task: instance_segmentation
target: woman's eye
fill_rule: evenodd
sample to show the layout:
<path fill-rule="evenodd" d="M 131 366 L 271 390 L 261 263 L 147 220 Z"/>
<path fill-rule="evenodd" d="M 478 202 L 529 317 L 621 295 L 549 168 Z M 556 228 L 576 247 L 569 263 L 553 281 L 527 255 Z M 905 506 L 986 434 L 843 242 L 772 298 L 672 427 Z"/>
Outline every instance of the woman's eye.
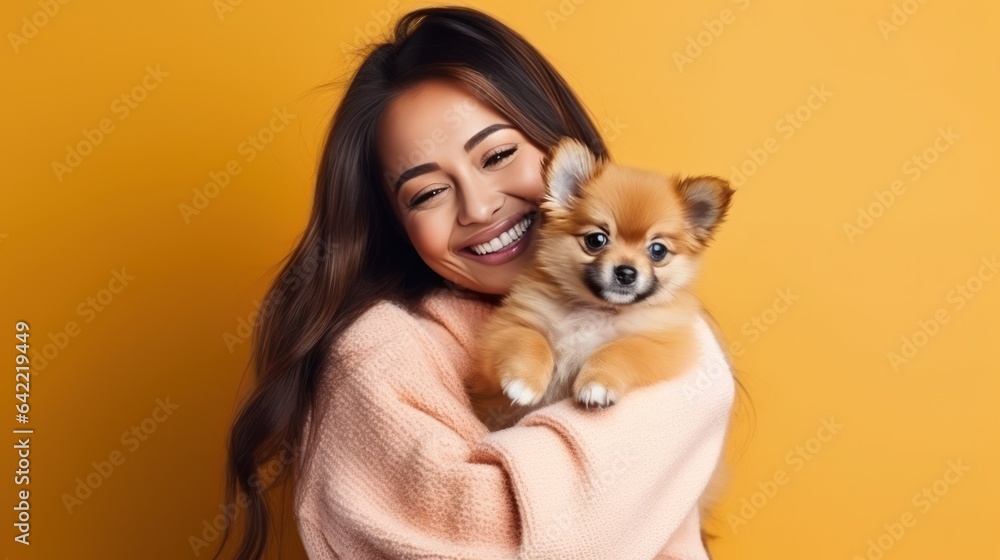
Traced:
<path fill-rule="evenodd" d="M 409 205 L 409 208 L 413 208 L 420 205 L 420 204 L 436 195 L 439 192 L 445 190 L 445 187 L 439 187 L 426 192 L 418 197 L 412 200 Z"/>
<path fill-rule="evenodd" d="M 517 147 L 512 147 L 507 149 L 497 152 L 487 157 L 484 162 L 484 167 L 492 167 L 513 155 L 517 151 Z"/>

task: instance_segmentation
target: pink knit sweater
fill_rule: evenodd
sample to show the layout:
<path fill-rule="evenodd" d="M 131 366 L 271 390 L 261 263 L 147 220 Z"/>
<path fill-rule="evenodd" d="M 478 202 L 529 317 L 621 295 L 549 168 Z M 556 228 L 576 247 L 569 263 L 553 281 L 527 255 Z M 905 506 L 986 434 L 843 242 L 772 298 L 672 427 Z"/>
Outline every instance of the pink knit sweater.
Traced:
<path fill-rule="evenodd" d="M 444 290 L 425 297 L 417 314 L 388 301 L 380 302 L 350 326 L 333 350 L 337 360 L 324 365 L 318 385 L 317 406 L 308 419 L 294 505 L 300 535 L 310 559 L 381 559 L 385 558 L 637 560 L 708 559 L 700 540 L 697 502 L 724 447 L 734 391 L 731 369 L 707 322 L 698 323 L 703 353 L 698 364 L 679 378 L 636 390 L 608 409 L 584 409 L 568 398 L 531 413 L 512 428 L 491 432 L 475 417 L 463 390 L 462 375 L 469 370 L 477 330 L 492 309 L 489 303 Z"/>

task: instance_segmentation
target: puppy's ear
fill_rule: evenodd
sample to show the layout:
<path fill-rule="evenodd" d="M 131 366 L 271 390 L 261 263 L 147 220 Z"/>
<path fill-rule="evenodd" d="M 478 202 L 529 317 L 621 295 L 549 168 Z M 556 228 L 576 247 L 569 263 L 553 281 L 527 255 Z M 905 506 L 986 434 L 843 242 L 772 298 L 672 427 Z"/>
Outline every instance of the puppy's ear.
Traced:
<path fill-rule="evenodd" d="M 572 206 L 579 197 L 581 186 L 592 178 L 596 174 L 603 162 L 598 160 L 590 149 L 578 140 L 570 137 L 563 137 L 550 151 L 543 165 L 543 176 L 547 186 L 547 199 L 552 202 L 555 206 L 567 209 Z"/>
<path fill-rule="evenodd" d="M 677 191 L 684 205 L 689 233 L 702 244 L 710 241 L 716 228 L 725 218 L 729 209 L 734 191 L 726 180 L 712 176 L 697 176 L 683 179 L 677 183 Z"/>

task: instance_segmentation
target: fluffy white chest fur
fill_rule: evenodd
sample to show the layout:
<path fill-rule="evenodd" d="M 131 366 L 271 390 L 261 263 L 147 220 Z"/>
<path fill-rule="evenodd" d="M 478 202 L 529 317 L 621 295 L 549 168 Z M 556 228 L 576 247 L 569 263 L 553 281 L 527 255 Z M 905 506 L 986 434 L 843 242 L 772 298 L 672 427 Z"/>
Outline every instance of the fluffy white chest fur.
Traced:
<path fill-rule="evenodd" d="M 598 311 L 585 309 L 572 311 L 548 325 L 549 329 L 546 334 L 554 353 L 555 361 L 553 376 L 547 391 L 538 407 L 543 406 L 570 396 L 570 388 L 581 367 L 598 348 L 622 335 L 619 317 Z"/>

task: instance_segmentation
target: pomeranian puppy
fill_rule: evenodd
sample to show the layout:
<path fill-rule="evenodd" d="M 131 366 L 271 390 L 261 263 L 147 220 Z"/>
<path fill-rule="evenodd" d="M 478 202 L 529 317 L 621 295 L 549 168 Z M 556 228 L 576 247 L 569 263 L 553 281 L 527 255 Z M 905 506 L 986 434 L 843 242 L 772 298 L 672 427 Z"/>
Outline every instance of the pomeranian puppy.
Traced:
<path fill-rule="evenodd" d="M 582 143 L 566 136 L 550 151 L 542 165 L 547 191 L 541 205 L 542 214 L 535 256 L 481 329 L 476 367 L 465 383 L 476 414 L 491 430 L 509 427 L 532 410 L 570 396 L 583 406 L 608 407 L 632 390 L 682 373 L 694 364 L 699 354 L 693 328 L 702 306 L 688 288 L 697 273 L 700 257 L 729 208 L 733 191 L 726 180 L 710 176 L 672 177 L 599 159 Z"/>
<path fill-rule="evenodd" d="M 511 426 L 532 410 L 568 397 L 587 407 L 610 407 L 631 390 L 682 374 L 696 363 L 699 351 L 693 325 L 702 307 L 688 287 L 696 276 L 702 253 L 727 214 L 734 192 L 726 180 L 710 176 L 682 178 L 615 164 L 596 157 L 583 143 L 565 136 L 549 153 L 542 165 L 547 191 L 542 202 L 536 255 L 482 327 L 474 370 L 465 382 L 476 415 L 492 430 Z M 702 521 L 720 500 L 731 474 L 721 457 L 698 503 Z M 702 545 L 714 536 L 701 527 Z"/>

